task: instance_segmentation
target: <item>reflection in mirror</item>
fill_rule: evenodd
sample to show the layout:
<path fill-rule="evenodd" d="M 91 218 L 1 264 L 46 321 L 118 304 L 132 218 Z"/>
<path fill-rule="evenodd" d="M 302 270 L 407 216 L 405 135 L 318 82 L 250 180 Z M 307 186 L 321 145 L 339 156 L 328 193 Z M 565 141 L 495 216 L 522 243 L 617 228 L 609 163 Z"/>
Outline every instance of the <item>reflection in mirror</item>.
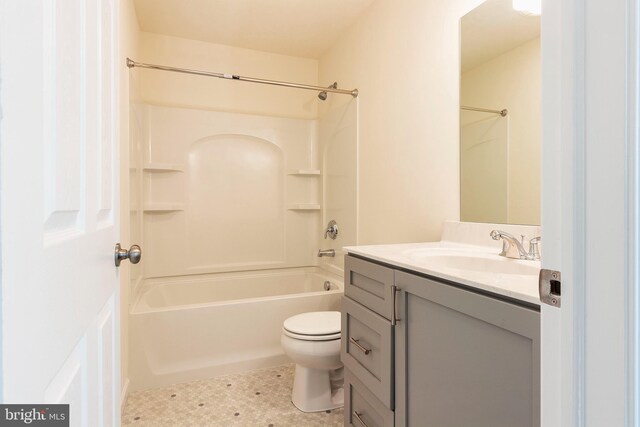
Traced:
<path fill-rule="evenodd" d="M 511 0 L 488 0 L 461 19 L 461 86 L 460 91 L 461 221 L 539 225 L 540 221 L 540 98 L 541 90 L 540 59 L 540 17 L 527 12 L 516 11 Z"/>

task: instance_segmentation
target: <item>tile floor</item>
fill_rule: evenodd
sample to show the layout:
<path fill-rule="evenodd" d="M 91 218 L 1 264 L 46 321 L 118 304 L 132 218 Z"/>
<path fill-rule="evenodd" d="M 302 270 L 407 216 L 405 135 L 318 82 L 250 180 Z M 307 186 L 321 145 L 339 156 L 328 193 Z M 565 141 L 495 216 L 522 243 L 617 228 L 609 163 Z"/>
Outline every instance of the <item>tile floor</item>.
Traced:
<path fill-rule="evenodd" d="M 224 376 L 207 380 L 174 385 L 158 389 L 134 392 L 130 394 L 123 409 L 122 427 L 224 427 L 231 426 L 254 427 L 316 427 L 343 426 L 343 408 L 326 412 L 316 413 L 304 413 L 295 408 L 290 400 L 293 378 L 294 364 Z"/>

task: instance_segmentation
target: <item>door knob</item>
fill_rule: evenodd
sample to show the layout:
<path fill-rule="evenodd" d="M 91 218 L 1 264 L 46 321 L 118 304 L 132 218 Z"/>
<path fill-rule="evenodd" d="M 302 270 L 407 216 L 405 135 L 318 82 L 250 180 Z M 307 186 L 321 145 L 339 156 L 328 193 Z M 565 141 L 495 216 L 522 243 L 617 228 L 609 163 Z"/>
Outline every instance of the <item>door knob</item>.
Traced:
<path fill-rule="evenodd" d="M 122 260 L 128 259 L 133 264 L 137 264 L 141 259 L 142 254 L 141 249 L 138 245 L 132 245 L 129 250 L 125 249 L 121 247 L 120 243 L 117 243 L 115 247 L 114 258 L 116 268 L 119 267 Z"/>

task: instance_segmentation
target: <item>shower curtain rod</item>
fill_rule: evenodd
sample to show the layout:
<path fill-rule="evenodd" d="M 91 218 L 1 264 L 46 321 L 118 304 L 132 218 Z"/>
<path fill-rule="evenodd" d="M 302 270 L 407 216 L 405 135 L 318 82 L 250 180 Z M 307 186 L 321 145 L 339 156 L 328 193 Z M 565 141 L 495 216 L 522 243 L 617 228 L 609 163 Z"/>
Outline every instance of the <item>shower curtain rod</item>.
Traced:
<path fill-rule="evenodd" d="M 327 92 L 343 94 L 347 94 L 353 96 L 354 98 L 358 96 L 358 89 L 347 90 L 330 87 L 322 87 L 310 85 L 270 80 L 257 78 L 247 77 L 237 75 L 187 69 L 135 62 L 128 57 L 126 63 L 129 68 L 136 67 L 168 71 L 219 78 L 232 80 L 236 80 L 264 84 L 311 90 L 322 92 Z"/>
<path fill-rule="evenodd" d="M 508 112 L 508 110 L 506 109 L 498 110 L 479 108 L 475 107 L 461 106 L 460 108 L 464 110 L 476 111 L 481 112 L 491 113 L 498 114 L 503 117 L 507 116 Z"/>

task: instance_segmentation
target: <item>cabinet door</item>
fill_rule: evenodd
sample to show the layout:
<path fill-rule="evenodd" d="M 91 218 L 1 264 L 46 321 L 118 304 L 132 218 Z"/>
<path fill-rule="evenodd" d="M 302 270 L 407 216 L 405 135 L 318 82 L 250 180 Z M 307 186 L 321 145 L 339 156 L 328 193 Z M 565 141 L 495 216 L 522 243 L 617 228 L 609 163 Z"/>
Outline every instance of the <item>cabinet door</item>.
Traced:
<path fill-rule="evenodd" d="M 401 290 L 398 301 L 399 321 L 396 327 L 395 349 L 396 373 L 396 425 L 422 427 L 514 427 L 539 426 L 540 379 L 540 317 L 538 311 L 516 305 L 428 279 L 396 271 L 396 284 Z"/>

